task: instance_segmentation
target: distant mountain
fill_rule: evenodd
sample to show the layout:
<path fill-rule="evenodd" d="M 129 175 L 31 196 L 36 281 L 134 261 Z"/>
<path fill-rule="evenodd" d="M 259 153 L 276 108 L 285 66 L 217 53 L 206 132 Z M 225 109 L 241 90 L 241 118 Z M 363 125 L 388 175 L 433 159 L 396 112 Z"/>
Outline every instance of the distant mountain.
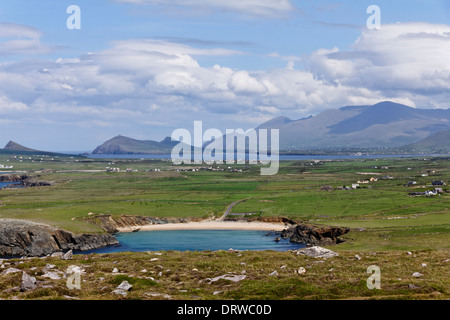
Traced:
<path fill-rule="evenodd" d="M 446 131 L 441 131 L 430 136 L 418 142 L 399 148 L 403 151 L 414 153 L 450 153 L 450 130 L 444 130 Z"/>
<path fill-rule="evenodd" d="M 34 155 L 58 157 L 73 157 L 73 155 L 66 154 L 54 152 L 43 151 L 29 148 L 17 143 L 13 141 L 9 141 L 3 149 L 0 149 L 0 154 L 9 154 L 14 155 L 12 154 L 27 155 Z"/>
<path fill-rule="evenodd" d="M 119 135 L 105 142 L 101 145 L 96 148 L 92 153 L 95 154 L 162 154 L 171 153 L 173 147 L 180 142 L 175 141 L 171 141 L 171 137 L 167 137 L 163 140 L 159 142 L 150 140 L 139 140 Z"/>
<path fill-rule="evenodd" d="M 389 148 L 403 146 L 417 142 L 443 130 L 450 130 L 450 109 L 417 109 L 387 101 L 370 106 L 350 106 L 337 109 L 327 110 L 315 116 L 298 120 L 294 120 L 284 117 L 279 117 L 262 124 L 257 128 L 272 129 L 280 129 L 280 150 L 286 151 L 328 149 L 375 148 Z"/>
<path fill-rule="evenodd" d="M 21 145 L 13 141 L 9 141 L 3 149 L 3 150 L 10 151 L 21 151 L 30 152 L 39 151 L 37 150 L 28 148 Z"/>

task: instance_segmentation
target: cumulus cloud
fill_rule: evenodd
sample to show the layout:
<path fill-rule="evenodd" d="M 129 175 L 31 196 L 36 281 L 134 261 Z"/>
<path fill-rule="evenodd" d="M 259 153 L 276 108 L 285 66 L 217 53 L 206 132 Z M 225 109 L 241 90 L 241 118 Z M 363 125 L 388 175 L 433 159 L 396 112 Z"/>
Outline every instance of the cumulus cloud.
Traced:
<path fill-rule="evenodd" d="M 290 0 L 248 0 L 244 1 L 240 0 L 216 0 L 212 1 L 208 0 L 114 0 L 117 2 L 140 5 L 164 6 L 170 8 L 182 8 L 195 9 L 196 12 L 228 12 L 235 13 L 246 16 L 259 17 L 266 17 L 279 18 L 286 17 L 288 14 L 296 9 Z"/>
<path fill-rule="evenodd" d="M 433 105 L 444 107 L 446 100 L 433 100 L 434 96 L 450 90 L 450 26 L 444 25 L 421 23 L 406 23 L 401 24 L 382 25 L 381 30 L 364 30 L 350 51 L 341 51 L 337 48 L 327 50 L 323 49 L 316 51 L 307 59 L 310 72 L 318 78 L 331 83 L 355 87 L 361 87 L 391 95 L 417 97 L 422 104 L 428 98 Z"/>

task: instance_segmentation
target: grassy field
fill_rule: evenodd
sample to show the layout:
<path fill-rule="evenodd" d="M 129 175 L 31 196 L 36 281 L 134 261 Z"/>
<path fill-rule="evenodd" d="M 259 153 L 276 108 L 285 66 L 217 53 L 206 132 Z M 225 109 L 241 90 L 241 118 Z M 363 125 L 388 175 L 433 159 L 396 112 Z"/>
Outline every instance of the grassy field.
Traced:
<path fill-rule="evenodd" d="M 325 260 L 312 258 L 290 252 L 263 251 L 259 252 L 246 251 L 240 252 L 214 251 L 190 252 L 168 251 L 158 255 L 154 252 L 77 255 L 70 261 L 52 258 L 21 260 L 9 260 L 8 263 L 36 278 L 41 283 L 39 288 L 26 292 L 19 292 L 15 289 L 21 282 L 21 272 L 0 276 L 0 299 L 66 299 L 109 300 L 113 299 L 176 300 L 276 300 L 373 299 L 448 299 L 450 295 L 448 276 L 449 255 L 443 251 L 429 250 L 416 250 L 409 255 L 406 251 L 342 251 L 339 256 Z M 81 289 L 69 289 L 63 274 L 70 265 L 80 266 L 86 271 L 81 276 Z M 381 268 L 381 289 L 369 290 L 367 286 L 367 268 L 373 264 Z M 126 298 L 112 293 L 122 281 L 128 281 L 133 287 Z M 235 282 L 224 279 L 213 282 L 209 280 L 227 274 L 231 276 L 237 275 L 246 276 L 241 281 Z M 54 264 L 52 271 L 58 273 L 62 279 L 54 280 L 44 277 L 48 264 Z M 413 277 L 414 272 L 420 272 L 422 277 Z M 306 273 L 298 273 L 299 268 L 304 268 Z M 117 268 L 118 273 L 113 273 L 113 268 Z"/>
<path fill-rule="evenodd" d="M 244 252 L 241 257 L 228 253 L 191 253 L 170 252 L 164 253 L 165 269 L 170 269 L 168 278 L 160 279 L 157 284 L 144 284 L 131 294 L 133 298 L 150 298 L 144 294 L 149 290 L 157 290 L 176 298 L 200 297 L 206 299 L 277 299 L 406 298 L 449 298 L 449 267 L 441 262 L 449 258 L 450 240 L 450 193 L 429 197 L 422 196 L 414 197 L 408 193 L 435 189 L 431 184 L 435 179 L 450 183 L 450 158 L 418 158 L 360 159 L 341 161 L 283 161 L 276 176 L 260 176 L 258 166 L 233 165 L 230 169 L 242 169 L 244 172 L 233 172 L 226 166 L 219 166 L 223 171 L 200 170 L 200 166 L 173 166 L 169 161 L 155 160 L 120 160 L 73 158 L 13 158 L 9 155 L 0 155 L 0 163 L 14 165 L 14 171 L 22 171 L 41 180 L 54 182 L 53 186 L 0 190 L 0 218 L 24 219 L 55 225 L 73 232 L 104 232 L 97 227 L 80 220 L 89 213 L 162 217 L 220 217 L 230 203 L 242 199 L 249 199 L 234 206 L 232 213 L 257 213 L 264 217 L 280 216 L 317 224 L 352 227 L 352 231 L 343 238 L 347 241 L 331 249 L 340 253 L 340 258 L 322 263 L 313 263 L 291 253 L 260 252 L 256 253 Z M 132 277 L 138 274 L 140 269 L 150 269 L 147 264 L 148 254 L 123 254 L 89 255 L 99 272 L 87 275 L 87 281 L 93 281 L 115 261 L 136 266 L 123 274 Z M 370 263 L 382 264 L 387 271 L 383 290 L 370 291 L 364 286 L 365 270 Z M 239 283 L 218 283 L 214 285 L 199 285 L 198 280 L 228 272 L 242 272 L 241 268 L 251 272 L 246 280 Z M 107 289 L 103 294 L 96 285 L 80 294 L 81 298 L 97 297 L 108 298 L 112 297 L 108 291 L 115 280 L 113 276 L 105 275 Z M 26 298 L 56 298 L 60 289 L 56 289 L 22 296 Z M 379 179 L 352 190 L 338 189 L 372 177 Z M 424 278 L 411 278 L 412 272 L 420 271 L 419 259 L 428 265 Z M 304 276 L 295 275 L 294 270 L 307 265 L 313 266 Z M 106 172 L 105 167 L 118 167 L 131 172 Z M 279 277 L 266 277 L 269 271 L 278 270 Z M 406 250 L 415 252 L 415 261 L 405 254 Z M 360 261 L 354 261 L 355 254 L 366 257 Z M 415 185 L 406 187 L 407 181 L 417 181 Z M 410 290 L 407 284 L 412 284 L 420 289 Z M 222 295 L 212 295 L 222 287 Z M 247 267 L 240 267 L 238 261 L 246 263 Z M 198 269 L 200 273 L 192 274 L 191 269 Z M 281 265 L 289 266 L 280 270 Z"/>

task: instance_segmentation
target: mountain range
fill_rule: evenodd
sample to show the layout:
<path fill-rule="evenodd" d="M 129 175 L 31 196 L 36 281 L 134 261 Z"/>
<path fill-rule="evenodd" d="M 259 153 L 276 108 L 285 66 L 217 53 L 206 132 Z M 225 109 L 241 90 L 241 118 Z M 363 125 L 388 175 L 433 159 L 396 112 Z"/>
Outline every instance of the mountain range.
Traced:
<path fill-rule="evenodd" d="M 375 152 L 402 153 L 450 153 L 450 109 L 419 109 L 396 103 L 386 101 L 374 105 L 366 106 L 348 106 L 337 109 L 326 110 L 317 115 L 295 120 L 282 116 L 274 118 L 260 125 L 255 129 L 278 129 L 280 134 L 280 151 L 290 153 L 315 152 L 356 151 L 375 150 Z M 94 150 L 92 154 L 170 154 L 174 146 L 180 143 L 167 137 L 161 141 L 145 140 L 139 140 L 119 135 L 103 143 Z M 11 141 L 0 152 L 5 153 L 18 152 L 46 154 L 45 152 L 28 148 Z"/>
<path fill-rule="evenodd" d="M 373 148 L 378 149 L 406 146 L 417 142 L 441 131 L 450 130 L 450 109 L 417 109 L 391 102 L 383 102 L 370 106 L 351 106 L 325 111 L 315 116 L 295 121 L 285 117 L 278 117 L 261 125 L 256 129 L 280 129 L 280 150 L 291 151 L 297 150 L 340 149 L 362 148 L 367 149 Z"/>

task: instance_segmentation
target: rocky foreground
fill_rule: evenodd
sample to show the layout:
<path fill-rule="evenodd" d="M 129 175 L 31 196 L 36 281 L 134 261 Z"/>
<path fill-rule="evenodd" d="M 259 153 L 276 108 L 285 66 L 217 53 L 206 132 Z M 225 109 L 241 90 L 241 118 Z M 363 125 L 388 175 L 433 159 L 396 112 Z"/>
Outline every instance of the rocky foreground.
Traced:
<path fill-rule="evenodd" d="M 98 248 L 110 245 L 118 244 L 118 240 L 113 236 L 109 234 L 83 234 L 77 235 L 61 229 L 44 224 L 40 224 L 22 220 L 4 219 L 0 219 L 0 257 L 15 257 L 22 256 L 35 257 L 49 255 L 53 253 L 71 250 L 77 250 L 84 251 Z"/>

